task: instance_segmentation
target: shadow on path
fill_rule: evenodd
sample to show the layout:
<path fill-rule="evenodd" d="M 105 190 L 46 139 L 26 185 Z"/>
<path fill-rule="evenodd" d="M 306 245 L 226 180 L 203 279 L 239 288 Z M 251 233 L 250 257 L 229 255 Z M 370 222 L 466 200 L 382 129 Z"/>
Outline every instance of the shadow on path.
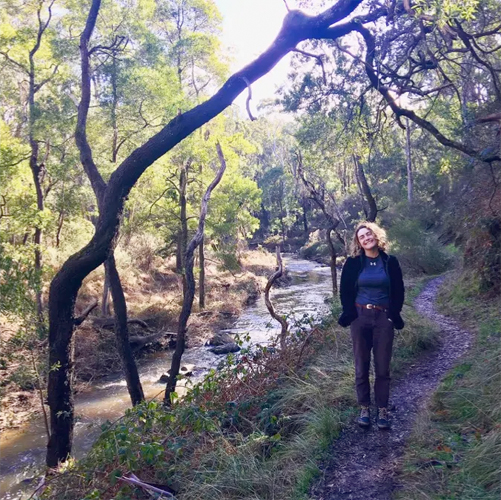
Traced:
<path fill-rule="evenodd" d="M 312 488 L 311 497 L 320 500 L 389 500 L 396 488 L 395 477 L 397 458 L 403 454 L 406 439 L 409 437 L 419 410 L 427 404 L 432 394 L 445 374 L 470 347 L 472 337 L 470 333 L 461 329 L 454 321 L 436 312 L 434 305 L 439 288 L 444 278 L 440 277 L 430 281 L 415 301 L 415 307 L 418 312 L 438 324 L 440 328 L 441 344 L 436 350 L 425 355 L 409 368 L 407 375 L 396 383 L 391 392 L 391 402 L 394 407 L 392 414 L 392 431 L 381 431 L 373 424 L 369 430 L 361 429 L 354 423 L 348 427 L 334 444 L 331 451 L 331 458 L 323 467 L 323 477 L 319 483 Z"/>

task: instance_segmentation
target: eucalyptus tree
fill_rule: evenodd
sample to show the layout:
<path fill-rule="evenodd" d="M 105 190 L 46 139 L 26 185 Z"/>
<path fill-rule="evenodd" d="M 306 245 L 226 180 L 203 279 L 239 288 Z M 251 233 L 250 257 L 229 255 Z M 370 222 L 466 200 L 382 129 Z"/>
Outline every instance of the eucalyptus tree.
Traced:
<path fill-rule="evenodd" d="M 83 279 L 94 269 L 107 259 L 117 235 L 126 197 L 139 178 L 149 166 L 189 135 L 223 111 L 242 92 L 256 80 L 271 70 L 280 59 L 308 39 L 327 39 L 335 41 L 350 33 L 359 33 L 361 46 L 366 46 L 366 53 L 356 57 L 368 77 L 368 84 L 379 92 L 397 118 L 406 117 L 428 131 L 441 143 L 479 160 L 491 163 L 500 161 L 499 151 L 485 151 L 449 137 L 419 112 L 397 104 L 392 96 L 391 89 L 398 84 L 409 91 L 421 92 L 417 86 L 412 84 L 412 76 L 432 70 L 424 63 L 416 65 L 414 36 L 424 44 L 430 34 L 437 35 L 437 42 L 446 51 L 450 50 L 445 41 L 441 42 L 437 28 L 428 29 L 424 16 L 429 14 L 406 9 L 409 3 L 389 2 L 381 5 L 374 1 L 350 0 L 338 0 L 317 15 L 307 15 L 300 11 L 290 11 L 285 17 L 282 28 L 271 46 L 253 62 L 229 78 L 223 86 L 209 99 L 190 110 L 179 114 L 123 160 L 110 176 L 102 197 L 102 206 L 94 235 L 89 243 L 65 262 L 51 283 L 49 302 L 49 319 L 50 366 L 59 367 L 49 373 L 49 399 L 51 415 L 51 442 L 48 448 L 47 462 L 51 467 L 66 459 L 71 451 L 71 434 L 73 427 L 73 407 L 71 399 L 71 365 L 69 357 L 69 348 L 75 324 L 74 315 L 74 303 Z M 451 15 L 470 36 L 486 35 L 495 26 L 469 27 L 464 18 L 464 8 L 456 15 Z M 408 68 L 408 76 L 402 79 L 397 69 L 403 55 Z M 393 70 L 389 74 L 384 67 L 377 63 L 387 55 Z M 93 0 L 92 11 L 99 8 L 100 0 Z M 431 92 L 439 92 L 438 88 L 430 88 Z"/>
<path fill-rule="evenodd" d="M 189 98 L 197 100 L 224 78 L 227 72 L 227 65 L 221 57 L 219 36 L 221 32 L 222 18 L 213 0 L 163 0 L 156 3 L 154 18 L 154 31 L 163 43 L 169 63 L 176 71 L 180 90 L 186 93 Z"/>
<path fill-rule="evenodd" d="M 54 77 L 61 62 L 54 48 L 56 40 L 56 32 L 53 28 L 53 16 L 54 0 L 31 2 L 24 6 L 14 4 L 4 5 L 5 11 L 2 21 L 1 55 L 7 82 L 11 84 L 17 83 L 19 89 L 18 102 L 14 109 L 9 110 L 9 104 L 5 103 L 3 107 L 7 122 L 11 122 L 14 127 L 14 136 L 23 137 L 29 149 L 29 165 L 36 195 L 36 213 L 33 218 L 34 268 L 39 280 L 35 293 L 37 306 L 38 328 L 42 330 L 44 323 L 44 311 L 42 297 L 42 240 L 44 213 L 46 199 L 54 184 L 47 167 L 51 153 L 51 140 L 47 123 L 43 116 L 44 107 L 50 106 L 51 94 L 43 89 Z"/>

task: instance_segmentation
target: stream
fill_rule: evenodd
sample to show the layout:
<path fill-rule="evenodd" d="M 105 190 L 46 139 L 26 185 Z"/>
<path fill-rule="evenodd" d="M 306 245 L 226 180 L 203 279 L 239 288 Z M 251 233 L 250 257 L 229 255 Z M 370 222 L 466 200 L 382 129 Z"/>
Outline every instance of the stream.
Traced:
<path fill-rule="evenodd" d="M 38 475 L 43 468 L 47 441 L 43 420 L 39 418 L 27 423 L 24 427 L 4 431 L 0 438 L 0 500 L 19 500 L 28 498 L 38 482 Z M 271 290 L 271 299 L 277 311 L 283 314 L 292 314 L 297 320 L 306 315 L 318 319 L 330 310 L 324 300 L 332 295 L 330 272 L 328 267 L 290 255 L 284 255 L 285 266 L 292 281 L 288 286 Z M 100 433 L 100 424 L 119 418 L 131 405 L 125 381 L 120 375 L 114 375 L 95 383 L 87 392 L 75 395 L 75 406 L 76 422 L 74 431 L 73 454 L 77 459 L 84 456 Z M 232 327 L 224 331 L 231 334 L 250 334 L 250 344 L 265 344 L 281 330 L 271 318 L 264 303 L 262 294 L 255 303 L 244 310 Z M 173 351 L 161 351 L 140 361 L 138 367 L 146 399 L 157 397 L 163 398 L 164 384 L 158 383 L 159 377 L 169 369 Z M 207 347 L 195 347 L 185 351 L 182 364 L 191 364 L 195 365 L 192 382 L 200 381 L 208 370 L 217 366 L 223 357 L 211 353 Z"/>

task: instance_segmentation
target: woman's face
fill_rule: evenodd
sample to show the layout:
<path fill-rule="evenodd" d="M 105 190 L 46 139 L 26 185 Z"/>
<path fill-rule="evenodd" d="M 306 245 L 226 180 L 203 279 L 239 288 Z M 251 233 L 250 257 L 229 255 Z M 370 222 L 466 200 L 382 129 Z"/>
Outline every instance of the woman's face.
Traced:
<path fill-rule="evenodd" d="M 357 233 L 357 238 L 360 245 L 364 251 L 373 249 L 378 246 L 378 242 L 376 237 L 372 230 L 368 228 L 362 227 L 364 228 L 359 229 Z"/>

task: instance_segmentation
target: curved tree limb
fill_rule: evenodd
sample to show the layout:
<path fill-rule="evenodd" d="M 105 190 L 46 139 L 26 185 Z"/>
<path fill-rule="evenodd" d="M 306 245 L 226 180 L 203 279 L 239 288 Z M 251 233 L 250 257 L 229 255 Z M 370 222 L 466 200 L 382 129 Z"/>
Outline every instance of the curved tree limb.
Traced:
<path fill-rule="evenodd" d="M 285 347 L 285 343 L 288 331 L 288 324 L 286 318 L 278 314 L 277 314 L 269 297 L 271 288 L 276 281 L 282 276 L 283 272 L 283 265 L 279 246 L 277 246 L 276 249 L 277 269 L 269 278 L 265 288 L 264 293 L 265 304 L 272 318 L 276 320 L 281 326 L 281 330 L 279 338 L 281 348 L 284 349 Z"/>
<path fill-rule="evenodd" d="M 249 117 L 251 121 L 257 120 L 256 119 L 252 114 L 250 107 L 250 103 L 252 99 L 252 91 L 250 83 L 247 79 L 246 77 L 243 77 L 248 89 L 248 95 L 246 101 L 246 109 Z"/>

